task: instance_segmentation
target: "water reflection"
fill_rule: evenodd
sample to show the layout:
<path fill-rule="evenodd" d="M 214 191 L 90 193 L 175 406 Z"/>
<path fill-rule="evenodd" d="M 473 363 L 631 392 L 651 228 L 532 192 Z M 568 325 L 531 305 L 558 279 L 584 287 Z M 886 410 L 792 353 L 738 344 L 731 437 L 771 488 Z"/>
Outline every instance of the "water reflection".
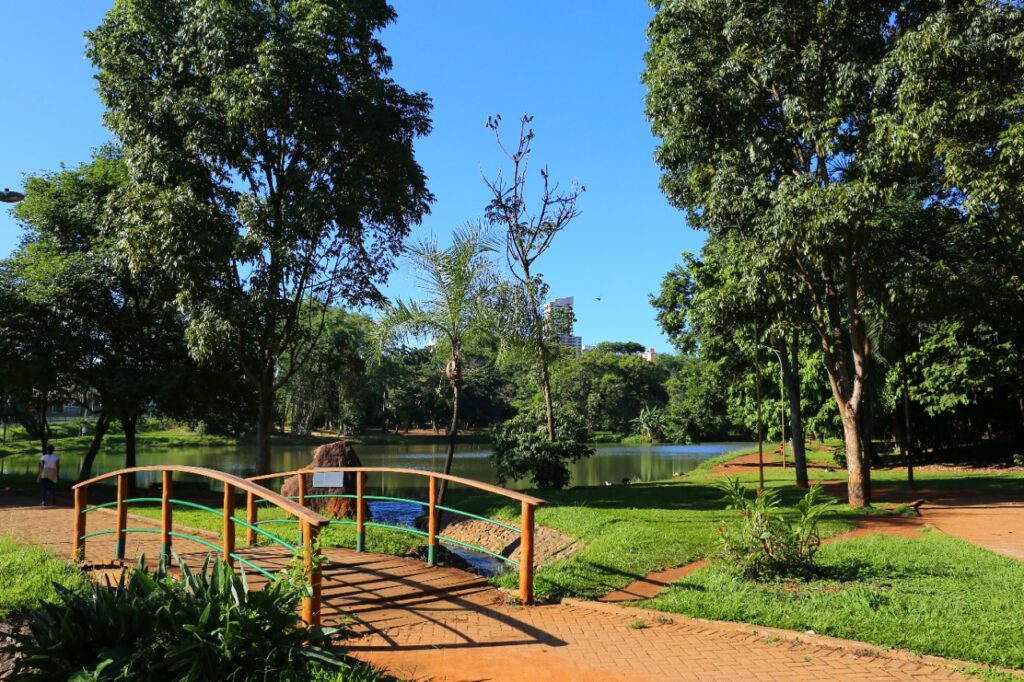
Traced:
<path fill-rule="evenodd" d="M 573 464 L 571 485 L 584 486 L 620 483 L 625 478 L 642 481 L 668 479 L 674 474 L 692 471 L 702 460 L 750 445 L 746 443 L 706 443 L 691 445 L 659 445 L 649 446 L 595 445 L 596 455 Z M 225 447 L 199 447 L 139 450 L 138 465 L 175 464 L 208 467 L 243 476 L 255 475 L 255 448 L 251 446 Z M 445 448 L 440 445 L 356 445 L 356 451 L 365 466 L 399 467 L 438 471 L 443 467 Z M 490 450 L 480 445 L 465 445 L 458 448 L 452 471 L 455 475 L 486 482 L 495 482 L 494 473 L 489 460 Z M 422 477 L 386 473 L 369 475 L 367 492 L 372 494 L 421 497 L 426 488 L 426 479 Z M 308 466 L 314 448 L 310 446 L 275 446 L 272 456 L 272 467 L 279 472 Z M 35 474 L 37 458 L 33 456 L 0 457 L 0 473 Z M 95 460 L 94 471 L 97 475 L 122 467 L 123 457 L 119 454 L 101 454 Z M 62 455 L 62 479 L 69 481 L 75 478 L 81 455 Z M 159 473 L 143 473 L 138 475 L 141 486 L 159 483 Z M 506 482 L 507 488 L 522 489 L 531 487 L 528 480 Z M 189 480 L 189 476 L 183 475 L 180 480 Z"/>

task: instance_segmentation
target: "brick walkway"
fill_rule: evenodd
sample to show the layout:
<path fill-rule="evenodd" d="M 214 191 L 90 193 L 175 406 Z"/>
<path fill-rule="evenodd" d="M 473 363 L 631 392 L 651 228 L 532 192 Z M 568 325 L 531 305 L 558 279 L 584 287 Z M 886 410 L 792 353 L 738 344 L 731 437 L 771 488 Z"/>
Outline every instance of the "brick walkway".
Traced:
<path fill-rule="evenodd" d="M 948 662 L 896 652 L 881 652 L 862 645 L 800 635 L 737 624 L 710 622 L 583 602 L 522 608 L 506 603 L 505 595 L 477 576 L 453 569 L 431 569 L 416 560 L 342 550 L 330 550 L 324 585 L 325 622 L 343 613 L 352 616 L 355 635 L 345 646 L 354 655 L 409 680 L 597 681 L 602 680 L 902 680 L 963 679 Z M 0 533 L 45 546 L 64 558 L 70 556 L 71 509 L 0 506 Z M 112 554 L 111 536 L 99 536 L 88 543 L 87 560 L 106 561 Z M 273 568 L 287 563 L 285 555 L 270 549 L 245 550 L 262 565 Z M 155 555 L 155 535 L 130 536 L 129 553 Z M 132 527 L 153 522 L 133 516 Z"/>

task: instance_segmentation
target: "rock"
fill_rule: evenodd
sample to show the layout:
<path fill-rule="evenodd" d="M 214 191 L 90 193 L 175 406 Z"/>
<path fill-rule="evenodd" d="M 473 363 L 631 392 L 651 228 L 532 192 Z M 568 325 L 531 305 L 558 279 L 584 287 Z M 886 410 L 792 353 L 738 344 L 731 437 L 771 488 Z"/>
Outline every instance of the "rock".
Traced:
<path fill-rule="evenodd" d="M 314 453 L 310 468 L 330 467 L 362 467 L 361 462 L 351 444 L 346 439 L 321 445 Z M 306 506 L 328 517 L 338 519 L 355 516 L 355 500 L 347 498 L 334 498 L 324 499 L 318 498 L 307 500 Z M 307 494 L 355 494 L 355 478 L 354 474 L 345 473 L 342 487 L 312 489 L 312 474 L 305 474 Z M 291 477 L 282 485 L 281 494 L 285 496 L 298 496 L 298 477 Z"/>

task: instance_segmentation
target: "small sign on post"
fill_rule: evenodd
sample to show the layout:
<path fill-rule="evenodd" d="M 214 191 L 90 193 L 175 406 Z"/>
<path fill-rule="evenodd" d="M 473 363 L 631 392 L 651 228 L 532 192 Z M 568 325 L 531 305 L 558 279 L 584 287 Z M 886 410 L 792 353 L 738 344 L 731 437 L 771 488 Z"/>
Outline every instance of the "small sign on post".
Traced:
<path fill-rule="evenodd" d="M 314 472 L 312 476 L 312 488 L 344 488 L 344 472 L 326 472 L 320 473 Z"/>

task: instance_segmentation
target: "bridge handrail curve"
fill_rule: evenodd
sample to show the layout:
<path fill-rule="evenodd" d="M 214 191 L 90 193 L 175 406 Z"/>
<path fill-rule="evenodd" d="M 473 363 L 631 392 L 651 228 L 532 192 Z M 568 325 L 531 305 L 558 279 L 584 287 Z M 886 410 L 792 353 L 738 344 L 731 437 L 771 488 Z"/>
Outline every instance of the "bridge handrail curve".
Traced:
<path fill-rule="evenodd" d="M 284 478 L 303 474 L 326 473 L 393 473 L 415 475 L 449 481 L 526 503 L 535 507 L 545 504 L 546 500 L 495 485 L 475 480 L 423 469 L 387 467 L 309 467 L 292 471 L 260 475 L 247 478 L 246 480 L 255 482 L 277 478 Z"/>
<path fill-rule="evenodd" d="M 328 525 L 330 520 L 312 510 L 257 483 L 252 479 L 247 479 L 228 473 L 208 468 L 183 465 L 153 465 L 120 469 L 97 476 L 72 486 L 73 490 L 90 486 L 95 483 L 125 474 L 141 472 L 163 472 L 167 471 L 204 476 L 221 482 L 266 500 L 285 511 L 314 526 L 321 527 Z"/>

